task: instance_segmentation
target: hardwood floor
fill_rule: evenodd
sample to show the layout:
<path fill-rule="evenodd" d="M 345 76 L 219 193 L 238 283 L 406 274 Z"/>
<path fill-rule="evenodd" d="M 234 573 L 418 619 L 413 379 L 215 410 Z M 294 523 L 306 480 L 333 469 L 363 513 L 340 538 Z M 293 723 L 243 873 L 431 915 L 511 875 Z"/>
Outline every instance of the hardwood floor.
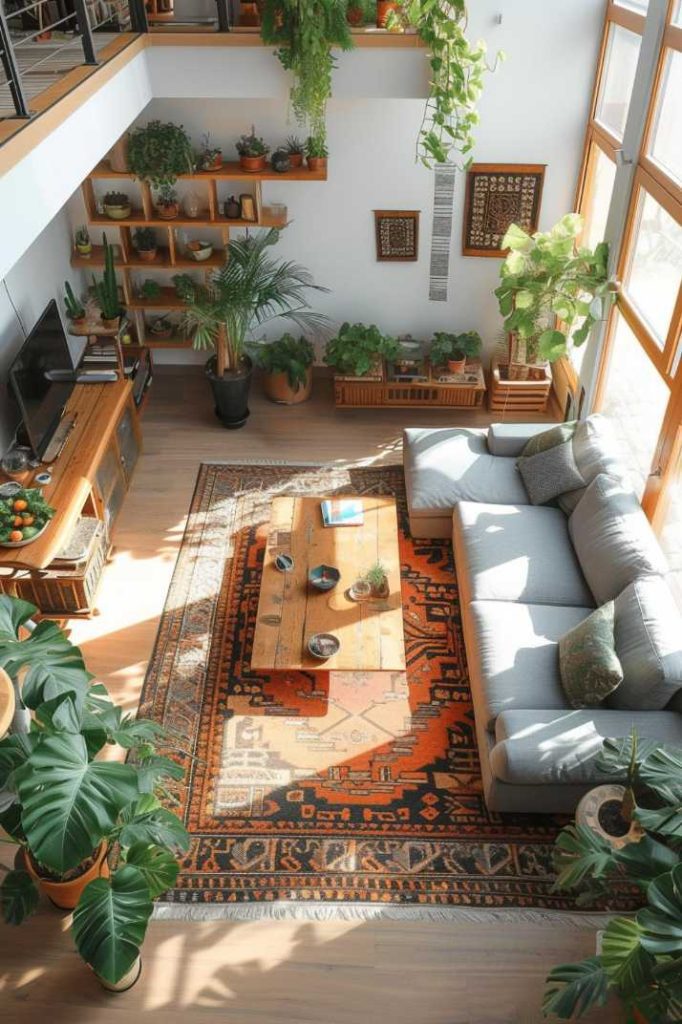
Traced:
<path fill-rule="evenodd" d="M 145 944 L 143 976 L 127 995 L 105 995 L 73 951 L 64 918 L 47 908 L 16 932 L 0 927 L 0 1002 L 2 1022 L 27 1024 L 45 1018 L 53 1024 L 106 1024 L 124 1019 L 196 1024 L 218 1020 L 243 1024 L 360 1024 L 383 1017 L 395 1024 L 538 1024 L 544 976 L 551 965 L 582 958 L 594 952 L 594 932 L 564 924 L 471 924 L 440 921 L 304 921 L 152 922 Z M 180 541 L 199 462 L 256 458 L 311 461 L 399 462 L 402 425 L 481 425 L 489 420 L 483 412 L 333 410 L 330 380 L 318 381 L 313 399 L 304 406 L 280 409 L 264 401 L 255 385 L 251 420 L 241 432 L 226 432 L 213 417 L 207 386 L 200 372 L 158 372 L 143 420 L 144 450 L 115 535 L 116 551 L 101 588 L 98 617 L 73 623 L 73 639 L 82 646 L 89 667 L 130 710 L 135 708 Z M 584 1019 L 605 1022 L 620 1020 L 615 1007 Z"/>

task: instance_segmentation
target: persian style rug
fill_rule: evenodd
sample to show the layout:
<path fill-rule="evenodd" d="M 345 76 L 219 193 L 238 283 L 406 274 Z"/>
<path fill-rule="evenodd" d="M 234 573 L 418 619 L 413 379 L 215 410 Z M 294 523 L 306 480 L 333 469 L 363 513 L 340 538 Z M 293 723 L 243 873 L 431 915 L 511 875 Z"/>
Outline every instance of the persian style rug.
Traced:
<path fill-rule="evenodd" d="M 413 540 L 409 536 L 402 467 L 340 469 L 305 466 L 212 464 L 201 467 L 187 527 L 143 692 L 140 714 L 160 721 L 175 737 L 170 753 L 186 766 L 186 782 L 176 793 L 178 809 L 193 838 L 176 886 L 163 900 L 177 904 L 258 904 L 284 901 L 437 907 L 575 909 L 572 899 L 552 892 L 551 849 L 563 819 L 543 815 L 491 815 L 484 805 L 450 542 Z M 286 673 L 267 675 L 250 670 L 250 657 L 270 504 L 274 495 L 291 494 L 380 494 L 396 496 L 398 507 L 407 673 Z"/>

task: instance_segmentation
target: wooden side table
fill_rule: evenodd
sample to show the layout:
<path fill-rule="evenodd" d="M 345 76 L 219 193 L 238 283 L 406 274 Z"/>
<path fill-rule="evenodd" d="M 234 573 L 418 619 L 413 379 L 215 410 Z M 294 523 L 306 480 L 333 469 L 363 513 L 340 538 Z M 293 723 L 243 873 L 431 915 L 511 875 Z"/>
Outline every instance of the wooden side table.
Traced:
<path fill-rule="evenodd" d="M 12 721 L 15 709 L 15 700 L 14 691 L 11 679 L 4 669 L 0 668 L 0 739 L 5 735 Z"/>

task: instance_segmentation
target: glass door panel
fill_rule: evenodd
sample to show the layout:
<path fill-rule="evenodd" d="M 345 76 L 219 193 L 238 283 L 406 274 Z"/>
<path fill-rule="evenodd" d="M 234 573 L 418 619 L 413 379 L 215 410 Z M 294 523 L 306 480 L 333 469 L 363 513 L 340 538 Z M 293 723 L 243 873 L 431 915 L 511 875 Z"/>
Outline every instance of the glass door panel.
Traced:
<path fill-rule="evenodd" d="M 665 59 L 656 110 L 654 116 L 649 147 L 649 154 L 659 167 L 677 183 L 682 185 L 682 53 L 675 51 L 668 51 Z"/>
<path fill-rule="evenodd" d="M 682 279 L 682 228 L 653 197 L 640 188 L 631 253 L 624 277 L 623 287 L 626 295 L 651 330 L 656 344 L 663 350 Z"/>
<path fill-rule="evenodd" d="M 640 36 L 614 23 L 610 23 L 607 45 L 596 108 L 596 119 L 617 139 L 622 140 L 630 101 L 641 42 Z"/>

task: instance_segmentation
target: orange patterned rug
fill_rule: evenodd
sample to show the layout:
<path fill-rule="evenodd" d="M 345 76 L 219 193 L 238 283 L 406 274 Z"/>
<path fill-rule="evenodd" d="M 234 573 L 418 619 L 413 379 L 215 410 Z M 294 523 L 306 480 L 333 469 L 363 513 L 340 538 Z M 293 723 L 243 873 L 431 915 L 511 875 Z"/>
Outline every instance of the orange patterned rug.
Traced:
<path fill-rule="evenodd" d="M 571 899 L 552 892 L 551 847 L 563 819 L 537 815 L 497 815 L 487 812 L 483 799 L 451 547 L 447 540 L 415 541 L 409 537 L 402 467 L 346 469 L 253 464 L 202 466 L 185 535 L 144 688 L 140 713 L 162 722 L 178 740 L 171 753 L 185 764 L 188 779 L 176 797 L 193 841 L 176 886 L 164 899 L 176 903 L 252 903 L 283 900 L 438 905 L 477 908 L 575 908 Z M 398 500 L 407 673 L 285 673 L 270 676 L 250 671 L 250 655 L 271 497 L 289 493 L 389 494 Z"/>

